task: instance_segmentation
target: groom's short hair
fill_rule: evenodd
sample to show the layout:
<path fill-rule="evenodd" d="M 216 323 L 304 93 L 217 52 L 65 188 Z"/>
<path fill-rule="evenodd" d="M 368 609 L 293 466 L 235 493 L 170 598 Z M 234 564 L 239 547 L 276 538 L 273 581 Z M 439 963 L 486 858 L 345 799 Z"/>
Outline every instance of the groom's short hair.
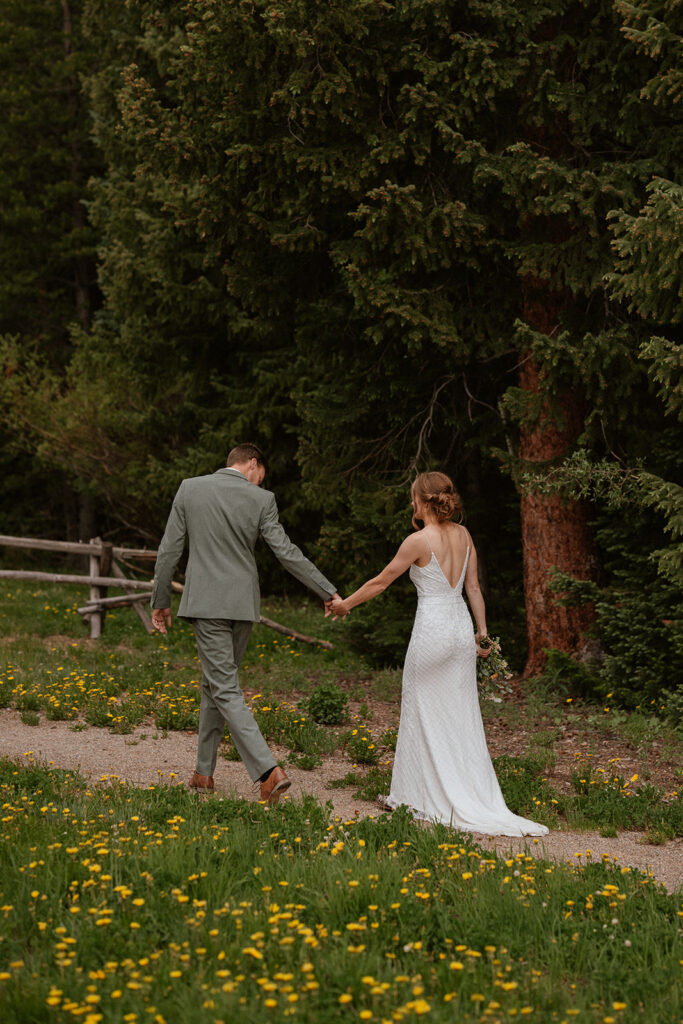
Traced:
<path fill-rule="evenodd" d="M 259 447 L 252 443 L 242 443 L 233 448 L 229 453 L 227 459 L 227 466 L 230 467 L 234 465 L 247 463 L 252 459 L 256 459 L 258 465 L 263 466 L 267 472 L 267 464 L 265 456 Z"/>

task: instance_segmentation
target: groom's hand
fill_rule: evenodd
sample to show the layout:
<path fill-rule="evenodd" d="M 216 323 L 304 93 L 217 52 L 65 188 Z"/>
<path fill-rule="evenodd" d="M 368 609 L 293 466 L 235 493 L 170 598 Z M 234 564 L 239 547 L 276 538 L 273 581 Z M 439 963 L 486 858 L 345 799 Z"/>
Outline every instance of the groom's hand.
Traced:
<path fill-rule="evenodd" d="M 331 598 L 324 602 L 325 610 L 325 617 L 332 615 L 334 621 L 339 617 L 344 618 L 349 614 L 344 605 L 343 598 L 336 592 Z"/>
<path fill-rule="evenodd" d="M 171 612 L 171 608 L 157 609 L 153 609 L 151 617 L 153 627 L 161 633 L 166 634 L 171 627 L 172 619 Z"/>

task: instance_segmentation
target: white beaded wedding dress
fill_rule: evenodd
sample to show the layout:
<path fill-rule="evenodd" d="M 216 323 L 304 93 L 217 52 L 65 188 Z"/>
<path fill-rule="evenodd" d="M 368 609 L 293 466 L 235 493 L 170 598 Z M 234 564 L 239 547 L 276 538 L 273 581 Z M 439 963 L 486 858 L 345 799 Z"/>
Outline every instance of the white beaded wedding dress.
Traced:
<path fill-rule="evenodd" d="M 426 566 L 411 565 L 409 574 L 418 592 L 418 607 L 404 666 L 400 721 L 390 794 L 383 803 L 391 809 L 406 804 L 418 819 L 442 823 L 459 830 L 494 835 L 518 836 L 547 834 L 548 828 L 512 813 L 505 804 L 487 748 L 477 693 L 476 672 L 476 648 L 472 623 L 462 592 L 470 551 L 469 544 L 457 586 L 450 585 L 434 553 Z"/>

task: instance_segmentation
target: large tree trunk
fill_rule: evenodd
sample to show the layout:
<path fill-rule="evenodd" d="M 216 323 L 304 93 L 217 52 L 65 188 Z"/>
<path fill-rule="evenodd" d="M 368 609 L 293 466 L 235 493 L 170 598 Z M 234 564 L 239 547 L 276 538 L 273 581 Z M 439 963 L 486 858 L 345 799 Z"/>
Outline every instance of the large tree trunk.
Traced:
<path fill-rule="evenodd" d="M 557 604 L 548 585 L 550 574 L 557 569 L 579 579 L 596 579 L 598 563 L 586 504 L 560 495 L 544 495 L 525 485 L 521 495 L 521 514 L 525 601 L 527 624 L 527 659 L 524 675 L 528 677 L 542 671 L 546 658 L 545 650 L 553 647 L 569 654 L 580 654 L 585 646 L 584 635 L 593 618 L 593 606 L 563 607 Z M 568 454 L 584 424 L 580 398 L 570 390 L 553 398 L 553 405 L 541 397 L 540 414 L 533 423 L 521 425 L 520 457 L 536 469 L 545 464 L 550 467 Z M 525 286 L 524 318 L 536 331 L 550 335 L 556 331 L 563 297 L 538 287 L 540 283 L 527 279 Z M 540 397 L 543 392 L 542 370 L 529 351 L 522 356 L 519 377 L 520 388 Z"/>

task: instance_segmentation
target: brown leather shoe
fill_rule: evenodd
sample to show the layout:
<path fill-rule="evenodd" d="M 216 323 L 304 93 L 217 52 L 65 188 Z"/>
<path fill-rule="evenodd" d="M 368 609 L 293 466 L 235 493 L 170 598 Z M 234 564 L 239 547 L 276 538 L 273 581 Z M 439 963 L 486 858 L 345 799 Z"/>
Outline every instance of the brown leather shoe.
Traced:
<path fill-rule="evenodd" d="M 261 783 L 260 792 L 260 801 L 266 801 L 270 806 L 277 803 L 281 794 L 291 786 L 291 782 L 287 777 L 282 768 L 276 766 L 267 779 L 267 780 Z"/>
<path fill-rule="evenodd" d="M 195 771 L 189 781 L 189 787 L 196 790 L 214 790 L 214 780 L 212 776 L 203 775 L 198 773 Z"/>

